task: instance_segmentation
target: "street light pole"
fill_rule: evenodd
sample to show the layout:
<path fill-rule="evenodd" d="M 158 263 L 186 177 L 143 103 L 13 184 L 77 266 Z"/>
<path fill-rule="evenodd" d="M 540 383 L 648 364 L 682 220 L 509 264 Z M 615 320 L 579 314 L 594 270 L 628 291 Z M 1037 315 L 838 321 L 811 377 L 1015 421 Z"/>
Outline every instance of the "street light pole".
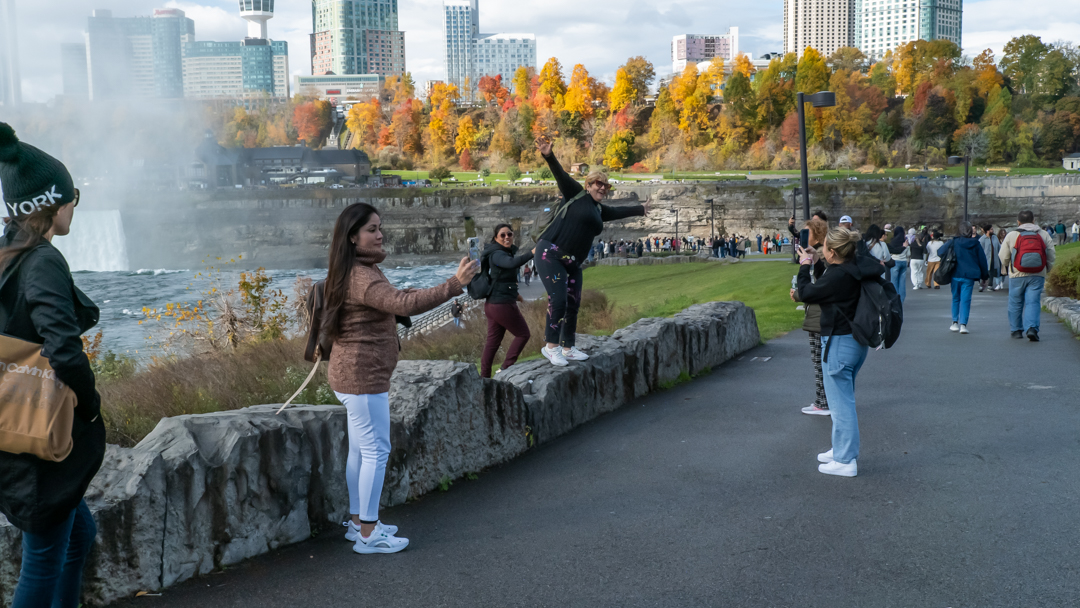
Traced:
<path fill-rule="evenodd" d="M 714 199 L 710 198 L 705 201 L 710 204 L 711 212 L 711 238 L 715 238 L 715 210 Z"/>
<path fill-rule="evenodd" d="M 821 91 L 808 96 L 801 92 L 797 93 L 797 104 L 799 127 L 801 182 L 804 219 L 809 221 L 810 215 L 806 139 L 805 112 L 805 103 L 811 103 L 814 108 L 835 106 L 835 93 L 828 91 Z"/>
<path fill-rule="evenodd" d="M 956 165 L 963 161 L 964 165 L 964 207 L 963 222 L 969 222 L 969 208 L 968 203 L 969 199 L 968 195 L 969 177 L 970 153 L 967 150 L 963 156 L 950 156 L 948 159 L 948 164 L 952 165 Z"/>

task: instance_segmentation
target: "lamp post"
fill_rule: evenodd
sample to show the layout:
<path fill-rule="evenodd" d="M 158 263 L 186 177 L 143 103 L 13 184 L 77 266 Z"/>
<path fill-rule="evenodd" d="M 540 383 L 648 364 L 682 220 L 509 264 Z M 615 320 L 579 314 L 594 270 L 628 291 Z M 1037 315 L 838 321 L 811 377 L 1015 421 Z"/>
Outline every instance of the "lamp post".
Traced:
<path fill-rule="evenodd" d="M 675 214 L 676 219 L 675 220 L 675 241 L 678 242 L 678 219 L 679 209 L 675 208 L 668 211 Z"/>
<path fill-rule="evenodd" d="M 964 166 L 964 209 L 963 222 L 969 222 L 968 199 L 968 191 L 969 173 L 970 155 L 966 154 L 963 156 L 950 156 L 948 159 L 948 164 L 953 165 L 957 165 L 963 162 Z"/>
<path fill-rule="evenodd" d="M 711 238 L 715 238 L 715 213 L 714 198 L 708 198 L 704 201 L 710 205 L 711 211 Z"/>
<path fill-rule="evenodd" d="M 800 91 L 797 95 L 797 105 L 799 125 L 801 175 L 801 185 L 804 216 L 805 221 L 810 219 L 810 210 L 808 185 L 807 153 L 806 148 L 805 103 L 811 103 L 815 108 L 835 106 L 835 93 L 827 91 L 821 91 L 811 95 L 806 95 Z"/>

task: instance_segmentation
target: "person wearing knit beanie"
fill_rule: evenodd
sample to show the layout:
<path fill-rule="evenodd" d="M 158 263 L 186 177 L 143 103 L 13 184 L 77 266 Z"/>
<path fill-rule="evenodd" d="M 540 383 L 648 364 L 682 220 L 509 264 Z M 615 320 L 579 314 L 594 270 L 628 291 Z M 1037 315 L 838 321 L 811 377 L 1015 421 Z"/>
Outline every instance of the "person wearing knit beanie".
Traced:
<path fill-rule="evenodd" d="M 59 461 L 43 459 L 25 452 L 25 447 L 9 440 L 23 416 L 20 408 L 34 407 L 25 400 L 0 401 L 0 506 L 0 511 L 22 534 L 22 559 L 19 578 L 9 605 L 13 608 L 44 606 L 74 608 L 80 605 L 83 567 L 96 537 L 96 524 L 83 496 L 104 458 L 106 438 L 94 373 L 83 347 L 81 336 L 99 322 L 99 310 L 75 284 L 64 255 L 52 245 L 52 237 L 68 234 L 79 193 L 63 163 L 34 146 L 19 141 L 10 125 L 0 123 L 0 180 L 7 217 L 0 250 L 0 316 L 5 320 L 4 333 L 9 337 L 34 345 L 47 359 L 55 378 L 75 393 L 74 419 L 67 418 L 72 445 L 70 453 Z"/>

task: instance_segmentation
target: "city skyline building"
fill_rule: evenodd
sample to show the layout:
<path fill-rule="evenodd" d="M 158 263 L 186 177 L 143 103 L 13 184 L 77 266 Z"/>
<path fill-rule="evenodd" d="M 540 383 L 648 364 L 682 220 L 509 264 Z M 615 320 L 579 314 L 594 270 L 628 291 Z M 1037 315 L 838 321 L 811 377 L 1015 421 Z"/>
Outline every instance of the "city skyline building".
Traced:
<path fill-rule="evenodd" d="M 406 59 L 404 35 L 398 28 L 398 0 L 312 0 L 313 33 L 312 38 L 312 75 L 320 75 L 331 73 L 341 75 L 364 74 L 372 73 L 384 76 L 402 76 L 406 70 Z"/>
<path fill-rule="evenodd" d="M 796 53 L 800 58 L 807 47 L 812 47 L 825 57 L 833 54 L 837 49 L 855 45 L 855 23 L 856 19 L 855 0 L 784 0 L 784 15 L 783 20 L 785 53 Z"/>
<path fill-rule="evenodd" d="M 242 18 L 248 21 L 248 38 L 263 39 L 267 39 L 267 21 L 273 17 L 274 9 L 274 0 L 239 0 L 240 12 Z"/>
<path fill-rule="evenodd" d="M 962 48 L 962 0 L 855 0 L 854 45 L 870 58 L 879 59 L 889 50 L 895 49 L 898 45 L 917 40 L 930 40 L 945 39 L 953 42 Z"/>
<path fill-rule="evenodd" d="M 96 9 L 88 19 L 85 40 L 89 100 L 96 100 L 132 97 L 141 98 L 178 98 L 183 96 L 182 48 L 185 43 L 194 41 L 194 22 L 180 9 L 155 9 L 153 16 L 114 17 L 110 10 Z"/>
<path fill-rule="evenodd" d="M 85 43 L 62 43 L 61 48 L 61 63 L 63 95 L 74 99 L 89 100 L 89 87 L 86 48 Z"/>
<path fill-rule="evenodd" d="M 20 104 L 22 98 L 17 36 L 15 5 L 15 0 L 0 0 L 0 106 L 11 106 Z"/>
<path fill-rule="evenodd" d="M 196 99 L 246 99 L 268 97 L 286 99 L 290 96 L 288 52 L 288 42 L 254 38 L 246 38 L 242 41 L 195 41 L 184 44 L 183 73 L 184 97 Z"/>
<path fill-rule="evenodd" d="M 718 57 L 729 63 L 739 54 L 739 27 L 731 27 L 725 35 L 703 35 L 685 34 L 673 36 L 671 47 L 672 68 L 674 73 L 681 73 L 689 62 L 697 63 L 711 60 Z"/>
<path fill-rule="evenodd" d="M 505 83 L 509 83 L 517 69 L 521 67 L 531 67 L 535 69 L 537 64 L 536 35 L 529 33 L 500 33 L 488 34 L 480 33 L 478 0 L 444 0 L 443 9 L 446 82 L 455 85 L 466 99 L 471 99 L 481 77 L 501 75 Z"/>

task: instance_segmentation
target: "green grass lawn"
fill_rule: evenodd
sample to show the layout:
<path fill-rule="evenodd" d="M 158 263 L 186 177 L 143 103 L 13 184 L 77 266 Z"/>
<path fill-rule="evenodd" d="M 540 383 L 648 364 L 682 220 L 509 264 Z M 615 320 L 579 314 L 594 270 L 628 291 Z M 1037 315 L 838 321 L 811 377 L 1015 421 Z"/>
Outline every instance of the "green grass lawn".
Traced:
<path fill-rule="evenodd" d="M 694 304 L 713 301 L 740 301 L 754 309 L 762 339 L 767 340 L 801 326 L 804 315 L 789 298 L 791 279 L 798 267 L 788 262 L 743 262 L 735 264 L 699 264 L 648 266 L 602 266 L 586 269 L 584 276 L 584 288 L 602 291 L 631 321 L 641 318 L 673 315 Z"/>
<path fill-rule="evenodd" d="M 1055 264 L 1061 264 L 1079 255 L 1080 255 L 1080 243 L 1069 243 L 1055 248 L 1056 257 Z"/>

